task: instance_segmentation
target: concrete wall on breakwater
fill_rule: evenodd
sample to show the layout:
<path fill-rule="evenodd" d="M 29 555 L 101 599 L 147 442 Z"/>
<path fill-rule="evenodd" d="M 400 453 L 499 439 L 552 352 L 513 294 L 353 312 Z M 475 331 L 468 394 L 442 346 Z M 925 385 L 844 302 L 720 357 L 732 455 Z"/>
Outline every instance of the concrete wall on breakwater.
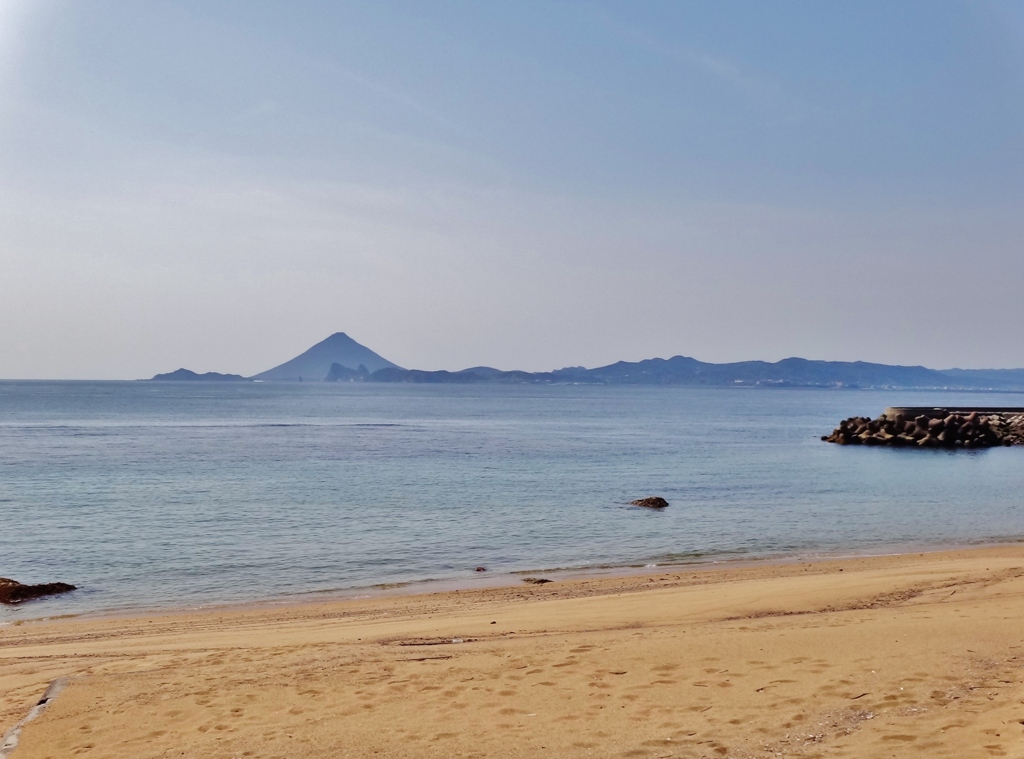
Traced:
<path fill-rule="evenodd" d="M 885 409 L 884 416 L 889 419 L 895 419 L 897 415 L 901 415 L 905 418 L 912 419 L 922 415 L 931 418 L 945 418 L 952 414 L 966 416 L 975 411 L 980 415 L 1024 415 L 1024 407 L 987 407 L 977 406 L 967 407 L 950 407 L 890 407 Z"/>

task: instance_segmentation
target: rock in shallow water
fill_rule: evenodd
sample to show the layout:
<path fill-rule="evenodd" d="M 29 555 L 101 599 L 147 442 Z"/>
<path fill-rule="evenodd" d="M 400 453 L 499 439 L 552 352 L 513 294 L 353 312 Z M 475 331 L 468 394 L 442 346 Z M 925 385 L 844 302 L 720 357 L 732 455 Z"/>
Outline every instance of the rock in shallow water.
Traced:
<path fill-rule="evenodd" d="M 75 590 L 76 586 L 61 582 L 33 585 L 25 585 L 14 580 L 6 578 L 0 578 L 0 603 L 9 604 L 15 604 L 41 597 L 63 593 Z"/>
<path fill-rule="evenodd" d="M 631 501 L 631 505 L 641 506 L 642 507 L 656 509 L 661 509 L 666 507 L 670 504 L 663 497 L 647 497 Z"/>

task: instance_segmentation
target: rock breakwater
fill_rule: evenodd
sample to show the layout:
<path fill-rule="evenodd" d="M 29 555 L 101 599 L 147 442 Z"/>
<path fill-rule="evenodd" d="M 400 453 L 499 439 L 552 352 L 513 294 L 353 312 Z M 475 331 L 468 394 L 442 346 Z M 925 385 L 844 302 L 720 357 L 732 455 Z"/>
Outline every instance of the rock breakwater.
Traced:
<path fill-rule="evenodd" d="M 845 445 L 857 445 L 905 447 L 965 448 L 971 449 L 1024 444 L 1024 410 L 1003 411 L 931 409 L 927 411 L 914 409 L 891 409 L 878 418 L 852 417 L 845 420 L 829 435 L 821 437 L 823 441 Z"/>

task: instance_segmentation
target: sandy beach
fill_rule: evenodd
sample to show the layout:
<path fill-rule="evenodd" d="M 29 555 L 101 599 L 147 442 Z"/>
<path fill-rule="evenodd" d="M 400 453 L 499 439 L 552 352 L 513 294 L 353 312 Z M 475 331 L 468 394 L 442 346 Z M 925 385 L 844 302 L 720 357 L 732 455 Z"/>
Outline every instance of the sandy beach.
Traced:
<path fill-rule="evenodd" d="M 87 757 L 530 757 L 1024 757 L 1024 546 L 1011 546 L 806 563 L 680 568 L 659 574 L 565 580 L 545 584 L 235 610 L 28 622 L 0 628 L 0 726 L 5 732 L 24 717 L 55 679 L 65 686 L 38 718 L 22 727 L 13 759 Z"/>

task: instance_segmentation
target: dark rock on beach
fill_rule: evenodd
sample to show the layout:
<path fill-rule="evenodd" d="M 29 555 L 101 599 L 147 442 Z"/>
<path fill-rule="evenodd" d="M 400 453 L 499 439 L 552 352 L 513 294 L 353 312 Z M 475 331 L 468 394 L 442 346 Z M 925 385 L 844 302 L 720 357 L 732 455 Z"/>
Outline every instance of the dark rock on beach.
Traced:
<path fill-rule="evenodd" d="M 41 597 L 69 592 L 75 590 L 76 586 L 61 582 L 32 585 L 25 585 L 14 580 L 6 578 L 0 578 L 0 603 L 9 604 L 15 604 Z"/>
<path fill-rule="evenodd" d="M 661 509 L 666 508 L 669 504 L 663 497 L 646 497 L 631 501 L 631 505 L 654 509 Z"/>

